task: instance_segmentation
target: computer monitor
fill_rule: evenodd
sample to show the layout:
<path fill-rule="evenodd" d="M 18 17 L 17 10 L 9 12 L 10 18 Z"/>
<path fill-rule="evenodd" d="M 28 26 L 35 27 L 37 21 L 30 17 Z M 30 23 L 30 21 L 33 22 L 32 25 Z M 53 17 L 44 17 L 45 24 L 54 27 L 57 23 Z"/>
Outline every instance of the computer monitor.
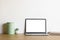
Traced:
<path fill-rule="evenodd" d="M 28 35 L 47 35 L 47 28 L 46 23 L 46 19 L 42 18 L 26 18 L 25 21 L 25 33 L 23 34 Z"/>

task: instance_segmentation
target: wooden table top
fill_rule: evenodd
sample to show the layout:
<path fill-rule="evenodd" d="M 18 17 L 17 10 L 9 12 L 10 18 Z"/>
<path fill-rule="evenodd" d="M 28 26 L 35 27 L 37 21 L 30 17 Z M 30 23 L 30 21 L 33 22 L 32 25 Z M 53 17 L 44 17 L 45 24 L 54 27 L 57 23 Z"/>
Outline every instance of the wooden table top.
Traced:
<path fill-rule="evenodd" d="M 2 34 L 0 34 L 0 40 L 60 40 L 60 35 L 54 35 L 42 36 L 26 36 L 22 34 L 14 35 Z"/>

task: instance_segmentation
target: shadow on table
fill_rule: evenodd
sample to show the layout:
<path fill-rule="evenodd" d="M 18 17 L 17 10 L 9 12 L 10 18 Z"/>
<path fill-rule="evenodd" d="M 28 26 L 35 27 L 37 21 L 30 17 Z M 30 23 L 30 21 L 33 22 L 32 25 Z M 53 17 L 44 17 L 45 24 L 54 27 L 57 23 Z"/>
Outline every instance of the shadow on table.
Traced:
<path fill-rule="evenodd" d="M 47 33 L 52 36 L 60 36 L 60 33 L 51 32 Z"/>

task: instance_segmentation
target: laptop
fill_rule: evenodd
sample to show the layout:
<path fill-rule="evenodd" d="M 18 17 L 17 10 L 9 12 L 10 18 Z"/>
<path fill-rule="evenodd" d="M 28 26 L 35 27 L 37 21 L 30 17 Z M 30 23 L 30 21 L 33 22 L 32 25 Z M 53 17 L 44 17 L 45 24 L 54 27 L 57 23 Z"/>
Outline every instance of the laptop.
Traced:
<path fill-rule="evenodd" d="M 45 18 L 26 18 L 25 21 L 25 30 L 24 34 L 27 35 L 48 35 L 47 29 L 46 20 Z"/>

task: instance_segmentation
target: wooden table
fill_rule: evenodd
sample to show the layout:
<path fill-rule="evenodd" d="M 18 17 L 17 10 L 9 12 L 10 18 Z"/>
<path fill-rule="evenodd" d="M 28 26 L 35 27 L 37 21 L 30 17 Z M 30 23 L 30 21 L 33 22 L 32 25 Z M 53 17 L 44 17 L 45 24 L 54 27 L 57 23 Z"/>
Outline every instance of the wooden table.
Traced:
<path fill-rule="evenodd" d="M 0 34 L 0 40 L 60 40 L 60 35 L 54 35 L 42 36 L 26 36 L 22 34 L 16 35 L 12 35 L 4 34 Z"/>

